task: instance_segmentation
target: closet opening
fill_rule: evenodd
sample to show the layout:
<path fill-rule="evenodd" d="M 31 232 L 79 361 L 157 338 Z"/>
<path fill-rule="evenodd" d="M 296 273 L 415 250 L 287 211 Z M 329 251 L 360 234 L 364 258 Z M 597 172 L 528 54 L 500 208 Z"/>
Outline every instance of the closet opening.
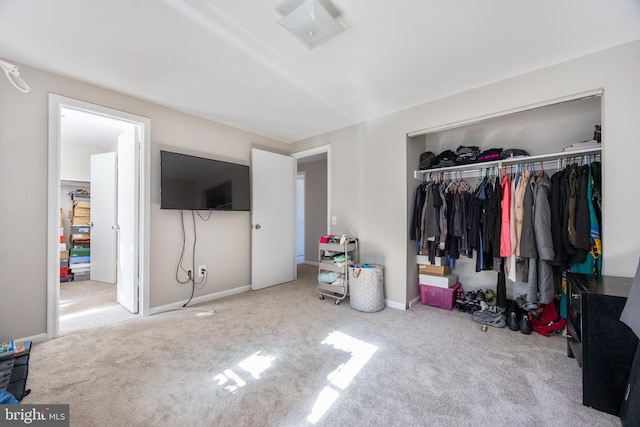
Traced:
<path fill-rule="evenodd" d="M 602 142 L 591 146 L 579 145 L 585 141 L 592 141 L 596 136 L 596 125 L 602 125 L 602 90 L 595 91 L 503 112 L 489 114 L 481 117 L 444 124 L 409 133 L 407 137 L 407 201 L 407 224 L 412 223 L 417 188 L 424 183 L 437 182 L 448 183 L 444 189 L 461 191 L 467 184 L 475 190 L 484 182 L 499 183 L 504 176 L 518 179 L 528 170 L 537 178 L 544 176 L 550 177 L 570 164 L 575 164 L 579 167 L 596 163 L 601 166 L 601 151 L 604 146 L 604 125 L 598 135 Z M 449 150 L 454 155 L 463 147 L 476 147 L 480 153 L 494 149 L 499 152 L 510 150 L 524 150 L 529 157 L 516 158 L 466 164 L 442 162 L 441 167 L 424 172 L 419 170 L 419 160 L 422 153 L 429 151 L 437 156 Z M 466 292 L 490 289 L 496 292 L 499 267 L 495 270 L 487 265 L 478 265 L 477 251 L 473 250 L 470 257 L 465 254 L 458 254 L 451 264 L 451 270 Z M 420 274 L 417 265 L 417 257 L 421 252 L 422 246 L 408 234 L 407 285 L 407 304 L 409 308 L 420 301 Z M 522 260 L 518 260 L 516 275 L 507 280 L 506 287 L 507 299 L 512 300 L 532 292 L 527 280 L 523 280 Z M 601 204 L 605 196 L 600 194 Z M 446 154 L 443 160 L 450 160 Z M 572 154 L 571 149 L 578 149 Z"/>

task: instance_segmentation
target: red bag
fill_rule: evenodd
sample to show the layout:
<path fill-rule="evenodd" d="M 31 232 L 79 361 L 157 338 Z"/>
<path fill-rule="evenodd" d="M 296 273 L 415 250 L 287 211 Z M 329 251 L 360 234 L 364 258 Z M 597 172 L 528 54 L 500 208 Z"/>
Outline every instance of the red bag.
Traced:
<path fill-rule="evenodd" d="M 544 336 L 548 336 L 553 332 L 563 330 L 566 325 L 566 319 L 562 318 L 559 314 L 556 301 L 552 301 L 544 307 L 542 314 L 537 319 L 532 317 L 531 322 L 532 329 Z"/>

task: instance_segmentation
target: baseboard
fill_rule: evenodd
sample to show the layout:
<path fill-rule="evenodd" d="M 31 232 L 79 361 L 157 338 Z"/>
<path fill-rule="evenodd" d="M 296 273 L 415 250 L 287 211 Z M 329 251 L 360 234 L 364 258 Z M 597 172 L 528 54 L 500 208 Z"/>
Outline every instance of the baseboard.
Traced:
<path fill-rule="evenodd" d="M 198 297 L 191 299 L 190 304 L 195 304 L 214 300 L 244 292 L 250 291 L 252 287 L 248 286 L 240 287 L 224 291 L 214 293 Z M 188 300 L 184 300 L 173 303 L 168 304 L 161 306 L 150 308 L 149 315 L 152 315 L 161 312 L 178 308 L 182 308 L 183 306 Z"/>
<path fill-rule="evenodd" d="M 33 335 L 33 336 L 16 339 L 15 341 L 19 342 L 23 342 L 30 341 L 35 344 L 47 341 L 49 339 L 46 333 L 40 333 L 42 334 Z"/>
<path fill-rule="evenodd" d="M 406 308 L 405 304 L 389 300 L 385 300 L 385 305 L 390 308 L 396 309 L 404 311 L 406 310 Z"/>
<path fill-rule="evenodd" d="M 421 302 L 421 296 L 417 296 L 409 302 L 409 309 L 412 308 L 413 305 L 419 302 Z"/>

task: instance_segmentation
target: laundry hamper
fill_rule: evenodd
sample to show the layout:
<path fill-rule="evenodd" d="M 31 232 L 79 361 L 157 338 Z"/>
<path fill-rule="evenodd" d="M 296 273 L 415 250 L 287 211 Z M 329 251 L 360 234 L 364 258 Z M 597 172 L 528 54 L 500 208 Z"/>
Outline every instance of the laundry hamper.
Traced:
<path fill-rule="evenodd" d="M 362 265 L 349 265 L 349 298 L 351 307 L 357 310 L 365 312 L 376 312 L 382 310 L 384 306 L 383 265 L 366 264 Z"/>

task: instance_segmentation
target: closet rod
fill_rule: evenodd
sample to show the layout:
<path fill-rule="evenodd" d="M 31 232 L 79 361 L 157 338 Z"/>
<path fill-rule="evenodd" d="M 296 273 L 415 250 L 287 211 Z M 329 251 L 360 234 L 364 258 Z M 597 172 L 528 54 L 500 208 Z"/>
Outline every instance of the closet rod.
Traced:
<path fill-rule="evenodd" d="M 531 163 L 538 164 L 541 162 L 545 163 L 570 158 L 577 158 L 585 156 L 597 155 L 601 155 L 601 146 L 586 149 L 566 151 L 555 153 L 540 155 L 515 157 L 486 162 L 431 169 L 414 171 L 414 178 L 422 181 L 424 175 L 432 173 L 436 174 L 455 171 L 472 172 L 484 171 L 489 168 L 506 166 Z"/>

